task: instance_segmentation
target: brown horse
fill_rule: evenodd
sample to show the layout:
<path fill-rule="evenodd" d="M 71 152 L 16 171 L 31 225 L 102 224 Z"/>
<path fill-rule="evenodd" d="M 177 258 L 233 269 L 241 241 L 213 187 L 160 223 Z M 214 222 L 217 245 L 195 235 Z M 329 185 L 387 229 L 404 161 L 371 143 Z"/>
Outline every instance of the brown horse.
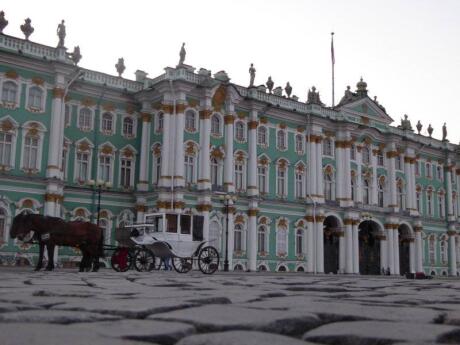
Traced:
<path fill-rule="evenodd" d="M 99 267 L 99 257 L 103 256 L 103 245 L 104 241 L 102 229 L 92 223 L 76 221 L 72 222 L 67 222 L 60 218 L 40 215 L 36 214 L 19 214 L 13 220 L 10 233 L 12 238 L 24 239 L 33 232 L 32 240 L 38 241 L 39 247 L 39 258 L 35 271 L 42 269 L 44 249 L 46 245 L 48 256 L 48 263 L 46 270 L 50 271 L 54 269 L 54 264 L 53 260 L 55 245 L 76 247 L 80 249 L 83 255 L 79 268 L 81 272 L 90 267 L 93 262 L 93 271 L 97 271 Z"/>

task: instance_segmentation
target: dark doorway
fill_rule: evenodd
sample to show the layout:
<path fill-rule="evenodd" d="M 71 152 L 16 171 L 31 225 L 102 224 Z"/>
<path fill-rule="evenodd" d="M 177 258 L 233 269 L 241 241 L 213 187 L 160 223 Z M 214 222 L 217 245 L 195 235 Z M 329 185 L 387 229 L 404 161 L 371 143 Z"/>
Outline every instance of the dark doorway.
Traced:
<path fill-rule="evenodd" d="M 379 225 L 375 222 L 369 220 L 362 222 L 359 226 L 359 270 L 360 274 L 365 275 L 380 275 L 381 272 L 380 267 L 380 241 L 378 237 Z"/>
<path fill-rule="evenodd" d="M 411 235 L 410 230 L 407 225 L 401 224 L 398 229 L 399 239 L 399 260 L 400 274 L 405 275 L 406 273 L 410 273 L 410 247 Z"/>
<path fill-rule="evenodd" d="M 328 216 L 324 221 L 323 226 L 324 224 L 324 273 L 332 273 L 337 274 L 339 267 L 339 238 L 340 230 L 339 222 L 337 218 L 333 216 Z"/>

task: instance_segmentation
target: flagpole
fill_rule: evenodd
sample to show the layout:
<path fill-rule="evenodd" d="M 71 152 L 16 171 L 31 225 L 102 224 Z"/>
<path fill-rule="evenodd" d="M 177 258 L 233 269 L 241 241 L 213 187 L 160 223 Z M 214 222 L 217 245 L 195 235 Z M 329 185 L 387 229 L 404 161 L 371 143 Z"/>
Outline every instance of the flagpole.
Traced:
<path fill-rule="evenodd" d="M 331 32 L 331 56 L 332 74 L 332 107 L 336 106 L 335 105 L 335 79 L 334 72 L 335 60 L 334 49 L 333 40 L 334 32 Z"/>

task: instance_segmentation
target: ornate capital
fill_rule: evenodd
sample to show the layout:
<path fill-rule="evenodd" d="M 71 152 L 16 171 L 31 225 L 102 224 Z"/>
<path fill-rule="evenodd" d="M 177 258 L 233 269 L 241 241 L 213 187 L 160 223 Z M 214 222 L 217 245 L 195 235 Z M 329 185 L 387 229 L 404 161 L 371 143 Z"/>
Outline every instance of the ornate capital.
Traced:
<path fill-rule="evenodd" d="M 44 201 L 47 202 L 57 202 L 55 203 L 63 202 L 64 198 L 64 196 L 58 194 L 52 193 L 48 193 L 44 195 Z"/>
<path fill-rule="evenodd" d="M 392 159 L 390 158 L 395 158 L 399 156 L 399 153 L 396 151 L 388 151 L 386 154 L 387 158 Z"/>
<path fill-rule="evenodd" d="M 447 231 L 447 233 L 449 236 L 453 236 L 457 235 L 457 232 L 454 230 L 451 230 Z"/>
<path fill-rule="evenodd" d="M 200 204 L 196 206 L 197 210 L 197 211 L 202 212 L 208 212 L 212 210 L 212 205 L 210 204 Z"/>
<path fill-rule="evenodd" d="M 161 109 L 164 113 L 171 114 L 173 111 L 173 106 L 170 104 L 166 104 L 162 103 L 161 105 Z"/>
<path fill-rule="evenodd" d="M 229 114 L 224 116 L 224 122 L 226 125 L 233 124 L 235 119 L 235 117 L 233 115 Z"/>
<path fill-rule="evenodd" d="M 58 98 L 62 99 L 63 98 L 65 93 L 64 89 L 57 87 L 53 89 L 53 98 Z"/>
<path fill-rule="evenodd" d="M 258 121 L 249 121 L 248 123 L 248 127 L 250 130 L 255 129 L 257 129 L 258 125 Z"/>
<path fill-rule="evenodd" d="M 212 114 L 212 110 L 209 109 L 199 110 L 199 115 L 200 119 L 208 119 L 210 118 Z"/>
<path fill-rule="evenodd" d="M 135 207 L 136 211 L 139 212 L 145 212 L 147 211 L 147 207 L 146 205 L 138 204 Z M 158 201 L 157 205 L 158 207 L 158 203 L 159 203 Z"/>
<path fill-rule="evenodd" d="M 141 117 L 143 122 L 150 122 L 151 120 L 151 114 L 144 112 L 142 114 L 141 112 Z"/>
<path fill-rule="evenodd" d="M 176 113 L 184 113 L 186 106 L 185 104 L 179 103 L 177 104 L 176 105 Z"/>
<path fill-rule="evenodd" d="M 247 215 L 251 217 L 252 215 L 253 217 L 257 216 L 257 215 L 259 211 L 258 209 L 249 209 L 247 213 L 249 214 Z"/>
<path fill-rule="evenodd" d="M 344 225 L 352 225 L 353 223 L 353 219 L 349 218 L 345 218 L 347 219 L 344 219 Z"/>

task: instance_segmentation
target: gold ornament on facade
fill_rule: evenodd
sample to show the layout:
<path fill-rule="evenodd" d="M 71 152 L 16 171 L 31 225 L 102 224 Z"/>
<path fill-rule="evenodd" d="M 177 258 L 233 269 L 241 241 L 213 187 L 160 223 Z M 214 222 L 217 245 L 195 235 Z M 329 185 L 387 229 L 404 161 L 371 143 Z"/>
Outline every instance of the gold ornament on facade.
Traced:
<path fill-rule="evenodd" d="M 297 132 L 302 133 L 305 131 L 305 127 L 303 126 L 298 126 L 297 128 Z"/>
<path fill-rule="evenodd" d="M 249 121 L 248 123 L 248 127 L 250 130 L 257 129 L 258 125 L 258 122 L 256 121 Z"/>
<path fill-rule="evenodd" d="M 161 105 L 161 109 L 164 113 L 169 114 L 173 113 L 173 105 L 162 103 Z"/>
<path fill-rule="evenodd" d="M 184 113 L 186 108 L 186 104 L 181 103 L 177 103 L 179 104 L 176 104 L 176 114 L 179 113 Z"/>
<path fill-rule="evenodd" d="M 213 149 L 211 153 L 211 157 L 219 159 L 222 159 L 223 157 L 224 156 L 222 151 L 217 148 Z"/>
<path fill-rule="evenodd" d="M 229 114 L 224 116 L 224 124 L 229 125 L 234 123 L 235 119 L 235 117 L 231 114 Z"/>
<path fill-rule="evenodd" d="M 18 79 L 19 75 L 18 74 L 15 70 L 9 70 L 5 72 L 5 77 L 11 79 L 16 79 L 14 80 Z"/>
<path fill-rule="evenodd" d="M 279 227 L 287 227 L 287 220 L 283 218 L 281 219 L 279 219 L 278 224 Z"/>
<path fill-rule="evenodd" d="M 239 162 L 243 162 L 244 160 L 244 154 L 242 152 L 238 152 L 238 154 L 236 156 L 235 160 Z"/>
<path fill-rule="evenodd" d="M 302 227 L 304 227 L 304 223 L 303 220 L 299 220 L 299 223 L 298 221 L 297 226 Z"/>
<path fill-rule="evenodd" d="M 279 170 L 280 169 L 285 169 L 287 165 L 287 161 L 283 159 L 280 159 L 278 163 Z"/>
<path fill-rule="evenodd" d="M 356 171 L 355 170 L 351 170 L 351 177 L 355 177 L 356 175 Z"/>
<path fill-rule="evenodd" d="M 325 136 L 329 138 L 332 137 L 334 137 L 335 133 L 333 131 L 325 130 L 324 133 Z"/>
<path fill-rule="evenodd" d="M 212 104 L 213 108 L 217 111 L 221 111 L 222 108 L 226 98 L 227 92 L 226 86 L 222 85 L 219 86 L 219 87 L 212 98 Z"/>
<path fill-rule="evenodd" d="M 9 120 L 7 119 L 3 121 L 2 122 L 0 126 L 2 131 L 7 132 L 13 130 L 14 126 L 12 122 Z"/>
<path fill-rule="evenodd" d="M 186 150 L 185 150 L 188 155 L 195 155 L 196 151 L 196 147 L 195 146 L 192 142 L 188 142 L 187 145 Z"/>
<path fill-rule="evenodd" d="M 138 212 L 146 212 L 147 210 L 147 206 L 141 204 L 137 204 L 135 207 L 135 210 Z"/>
<path fill-rule="evenodd" d="M 259 211 L 258 209 L 248 209 L 248 216 L 251 216 L 249 217 L 253 216 L 253 217 L 257 216 L 257 215 Z"/>
<path fill-rule="evenodd" d="M 90 98 L 84 98 L 81 102 L 82 105 L 88 107 L 94 106 L 96 104 L 94 100 Z"/>
<path fill-rule="evenodd" d="M 386 154 L 387 158 L 389 158 L 389 159 L 398 157 L 399 155 L 397 151 L 388 151 Z"/>
<path fill-rule="evenodd" d="M 188 103 L 189 106 L 194 108 L 198 106 L 199 105 L 199 101 L 195 99 L 190 99 L 189 98 Z"/>
<path fill-rule="evenodd" d="M 115 107 L 113 103 L 107 103 L 103 105 L 103 109 L 104 111 L 108 111 L 111 112 L 115 110 Z"/>
<path fill-rule="evenodd" d="M 42 86 L 44 83 L 44 79 L 40 77 L 33 77 L 32 79 L 32 83 L 36 85 Z"/>
<path fill-rule="evenodd" d="M 268 224 L 268 220 L 267 217 L 261 217 L 259 221 L 260 224 L 266 225 Z"/>
<path fill-rule="evenodd" d="M 123 152 L 123 156 L 129 158 L 133 157 L 134 155 L 134 151 L 130 150 L 132 149 L 126 148 Z"/>
<path fill-rule="evenodd" d="M 153 149 L 153 153 L 156 155 L 160 155 L 161 153 L 161 147 L 158 143 L 157 145 L 155 145 Z"/>
<path fill-rule="evenodd" d="M 241 111 L 237 111 L 237 116 L 239 119 L 243 119 L 247 117 L 248 115 L 248 113 Z"/>
<path fill-rule="evenodd" d="M 151 120 L 151 114 L 144 112 L 142 113 L 141 114 L 141 118 L 143 122 L 150 122 Z"/>
<path fill-rule="evenodd" d="M 284 129 L 288 128 L 287 127 L 286 123 L 280 123 L 279 126 L 279 128 Z"/>
<path fill-rule="evenodd" d="M 112 147 L 108 145 L 104 145 L 101 150 L 101 153 L 108 155 L 112 154 L 113 152 L 113 151 Z"/>
<path fill-rule="evenodd" d="M 384 150 L 386 146 L 385 143 L 381 143 L 378 145 L 379 149 L 379 150 L 383 151 Z"/>
<path fill-rule="evenodd" d="M 135 106 L 131 104 L 127 104 L 125 108 L 126 112 L 127 113 L 131 115 L 135 112 Z"/>
<path fill-rule="evenodd" d="M 199 111 L 199 115 L 200 119 L 209 119 L 211 117 L 212 113 L 213 112 L 209 109 L 204 109 Z"/>
<path fill-rule="evenodd" d="M 268 122 L 268 121 L 267 117 L 263 116 L 262 116 L 259 118 L 260 122 L 260 123 L 265 124 L 269 123 Z"/>
<path fill-rule="evenodd" d="M 90 147 L 89 143 L 85 141 L 79 144 L 78 149 L 80 151 L 89 151 Z"/>
<path fill-rule="evenodd" d="M 264 166 L 268 164 L 268 159 L 266 157 L 262 157 L 262 158 L 258 160 L 258 164 L 263 165 L 264 165 Z"/>
<path fill-rule="evenodd" d="M 333 169 L 331 165 L 327 165 L 324 169 L 325 173 L 327 174 L 331 174 L 333 171 Z"/>
<path fill-rule="evenodd" d="M 109 219 L 109 216 L 107 211 L 104 210 L 99 213 L 99 217 L 102 218 Z"/>
<path fill-rule="evenodd" d="M 235 223 L 238 224 L 238 223 L 240 224 L 244 223 L 245 220 L 243 215 L 237 215 L 235 218 Z"/>
<path fill-rule="evenodd" d="M 22 204 L 22 208 L 24 208 L 33 209 L 34 205 L 33 201 L 30 199 L 26 199 L 24 200 L 23 200 Z"/>
<path fill-rule="evenodd" d="M 36 128 L 30 128 L 27 133 L 27 136 L 32 137 L 36 137 L 38 134 L 38 129 Z"/>
<path fill-rule="evenodd" d="M 80 217 L 86 217 L 86 214 L 84 210 L 80 208 L 75 211 L 75 216 Z"/>
<path fill-rule="evenodd" d="M 61 98 L 61 99 L 63 98 L 65 93 L 64 89 L 57 87 L 53 89 L 53 98 Z"/>
<path fill-rule="evenodd" d="M 368 117 L 362 116 L 361 117 L 361 122 L 365 125 L 369 125 L 370 121 Z"/>

